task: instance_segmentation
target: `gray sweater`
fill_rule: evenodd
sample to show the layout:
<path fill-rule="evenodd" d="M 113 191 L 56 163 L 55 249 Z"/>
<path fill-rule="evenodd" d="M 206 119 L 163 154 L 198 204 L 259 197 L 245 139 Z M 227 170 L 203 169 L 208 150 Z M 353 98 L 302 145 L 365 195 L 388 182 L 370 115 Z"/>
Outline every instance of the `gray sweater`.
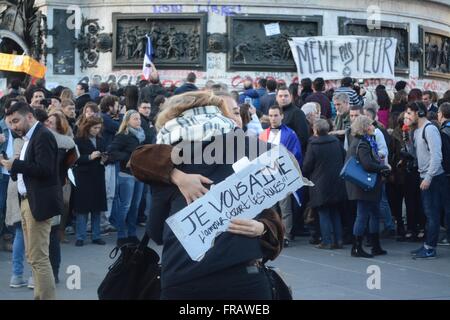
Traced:
<path fill-rule="evenodd" d="M 426 121 L 424 126 L 415 130 L 414 135 L 414 144 L 416 151 L 418 162 L 418 169 L 421 178 L 431 183 L 433 177 L 444 173 L 442 165 L 442 144 L 439 131 L 435 125 L 427 125 L 425 132 L 425 136 L 428 142 L 428 145 L 422 137 L 422 133 L 425 125 L 432 122 Z"/>

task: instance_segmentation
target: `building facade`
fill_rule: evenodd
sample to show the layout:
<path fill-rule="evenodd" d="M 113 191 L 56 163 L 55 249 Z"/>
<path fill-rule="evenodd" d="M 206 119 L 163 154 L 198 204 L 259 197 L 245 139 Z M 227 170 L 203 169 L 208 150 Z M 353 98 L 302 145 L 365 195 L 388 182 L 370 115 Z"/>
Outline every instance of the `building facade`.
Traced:
<path fill-rule="evenodd" d="M 442 92 L 450 89 L 450 0 L 349 1 L 315 0 L 204 1 L 200 0 L 185 1 L 101 0 L 37 0 L 35 4 L 46 17 L 47 30 L 45 39 L 47 72 L 47 83 L 59 84 L 74 88 L 76 83 L 81 80 L 116 81 L 119 85 L 134 84 L 141 79 L 143 57 L 149 35 L 154 50 L 156 67 L 165 86 L 180 85 L 188 72 L 195 71 L 200 86 L 210 80 L 227 84 L 231 88 L 240 88 L 244 79 L 271 76 L 288 84 L 299 79 L 287 42 L 291 36 L 340 35 L 358 35 L 389 36 L 397 38 L 397 50 L 395 67 L 396 80 L 406 80 L 410 88 L 415 87 Z M 365 79 L 365 85 L 369 90 L 381 83 L 392 89 L 394 81 L 379 79 Z M 280 35 L 266 36 L 264 26 L 276 22 L 280 27 Z M 327 87 L 338 86 L 338 81 L 329 80 Z"/>

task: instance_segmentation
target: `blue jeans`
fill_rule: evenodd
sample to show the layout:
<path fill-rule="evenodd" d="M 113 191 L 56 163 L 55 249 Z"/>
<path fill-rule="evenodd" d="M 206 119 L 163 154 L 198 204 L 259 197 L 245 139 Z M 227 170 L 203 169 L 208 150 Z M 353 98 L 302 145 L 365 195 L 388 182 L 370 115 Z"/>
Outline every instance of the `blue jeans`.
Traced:
<path fill-rule="evenodd" d="M 329 206 L 318 207 L 318 211 L 320 219 L 320 226 L 322 238 L 322 243 L 328 245 L 333 243 L 337 244 L 342 243 L 342 229 L 341 218 L 339 213 L 335 207 Z M 332 233 L 334 233 L 334 242 L 332 239 Z"/>
<path fill-rule="evenodd" d="M 86 230 L 88 217 L 88 213 L 76 213 L 76 236 L 77 240 L 83 240 L 83 242 L 86 238 L 87 232 Z M 92 240 L 95 240 L 100 239 L 100 212 L 92 212 L 91 215 Z"/>
<path fill-rule="evenodd" d="M 447 238 L 450 242 L 450 176 L 448 176 L 447 179 L 447 189 L 446 187 L 447 192 L 445 194 L 445 188 L 440 188 L 441 192 L 443 192 L 443 198 L 445 199 L 446 203 L 444 203 L 445 216 L 446 228 L 447 234 Z"/>
<path fill-rule="evenodd" d="M 116 226 L 116 223 L 115 218 L 116 218 L 119 206 L 119 181 L 120 163 L 116 161 L 115 166 L 115 187 L 114 198 L 112 202 L 112 205 L 110 214 L 109 221 L 113 226 Z"/>
<path fill-rule="evenodd" d="M 380 204 L 380 217 L 384 219 L 384 228 L 388 230 L 395 230 L 395 225 L 392 218 L 392 215 L 387 196 L 386 189 L 386 185 L 384 182 L 382 185 L 382 196 Z"/>
<path fill-rule="evenodd" d="M 442 209 L 446 210 L 447 214 L 450 209 L 446 206 L 446 201 L 448 204 L 448 193 L 449 187 L 447 178 L 444 173 L 440 175 L 433 177 L 431 184 L 427 190 L 421 190 L 421 194 L 424 212 L 426 217 L 426 239 L 425 243 L 427 246 L 436 247 L 438 241 L 440 226 L 440 214 Z"/>
<path fill-rule="evenodd" d="M 118 231 L 118 239 L 136 236 L 137 220 L 139 206 L 142 196 L 144 185 L 143 183 L 136 180 L 133 176 L 127 175 L 126 176 L 119 174 L 119 182 L 118 186 L 119 198 L 117 211 L 114 220 L 116 224 L 115 225 Z"/>
<path fill-rule="evenodd" d="M 144 213 L 148 221 L 148 219 L 150 212 L 152 201 L 151 186 L 149 185 L 145 185 L 146 192 L 145 193 L 145 208 Z"/>
<path fill-rule="evenodd" d="M 24 261 L 25 247 L 22 226 L 20 222 L 17 222 L 19 223 L 14 224 L 15 230 L 15 234 L 13 243 L 12 260 L 12 271 L 13 275 L 18 276 L 23 275 L 23 271 L 24 267 L 23 263 Z"/>
<path fill-rule="evenodd" d="M 369 218 L 369 233 L 379 233 L 379 223 L 380 201 L 373 201 L 357 200 L 357 214 L 355 222 L 353 229 L 353 234 L 356 236 L 363 236 L 367 225 L 367 221 Z"/>
<path fill-rule="evenodd" d="M 5 227 L 5 218 L 6 208 L 7 190 L 10 177 L 9 175 L 4 174 L 0 174 L 0 226 L 0 234 L 1 236 L 4 232 L 6 228 Z"/>

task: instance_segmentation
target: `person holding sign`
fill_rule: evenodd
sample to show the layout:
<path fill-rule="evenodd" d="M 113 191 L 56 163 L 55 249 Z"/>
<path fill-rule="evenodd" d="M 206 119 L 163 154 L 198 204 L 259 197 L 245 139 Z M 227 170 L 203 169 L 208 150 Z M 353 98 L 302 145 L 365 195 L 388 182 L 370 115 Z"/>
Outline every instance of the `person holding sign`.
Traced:
<path fill-rule="evenodd" d="M 169 217 L 186 207 L 187 203 L 183 195 L 176 186 L 165 183 L 152 183 L 153 199 L 147 230 L 148 235 L 158 244 L 163 244 L 161 281 L 162 299 L 271 299 L 271 290 L 267 278 L 256 265 L 257 259 L 264 258 L 273 259 L 280 253 L 283 228 L 278 214 L 270 209 L 265 209 L 256 219 L 232 219 L 227 232 L 222 233 L 216 238 L 212 247 L 199 262 L 193 261 L 165 221 Z M 204 155 L 206 149 L 214 142 L 226 141 L 228 137 L 242 139 L 245 144 L 245 155 L 249 156 L 249 145 L 253 142 L 256 146 L 265 144 L 245 135 L 231 119 L 229 104 L 235 103 L 231 97 L 217 96 L 208 92 L 189 92 L 168 99 L 155 124 L 159 130 L 157 142 L 172 145 L 184 142 L 183 161 L 175 167 L 186 173 L 201 175 L 217 183 L 233 174 L 232 164 L 239 160 L 238 150 L 229 149 L 230 144 L 222 143 L 222 150 L 217 150 L 224 158 L 211 164 L 204 158 L 200 163 L 189 162 L 199 155 Z M 191 219 L 192 227 L 199 228 L 205 221 L 204 213 L 198 210 Z M 160 149 L 166 151 L 161 154 L 167 157 L 170 146 L 160 145 Z M 225 157 L 235 152 L 230 162 Z M 190 153 L 188 146 L 194 146 Z"/>

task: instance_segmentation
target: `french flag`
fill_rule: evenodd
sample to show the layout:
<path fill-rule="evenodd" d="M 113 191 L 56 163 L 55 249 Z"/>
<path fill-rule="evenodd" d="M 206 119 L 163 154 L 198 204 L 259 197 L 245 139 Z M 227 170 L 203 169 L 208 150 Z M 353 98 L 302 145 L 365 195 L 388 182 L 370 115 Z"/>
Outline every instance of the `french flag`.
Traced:
<path fill-rule="evenodd" d="M 143 67 L 142 71 L 143 75 L 142 78 L 146 80 L 148 80 L 150 76 L 150 74 L 152 70 L 151 63 L 154 56 L 154 53 L 151 41 L 151 38 L 147 35 L 146 34 L 147 40 L 147 42 L 145 54 L 143 63 Z"/>

